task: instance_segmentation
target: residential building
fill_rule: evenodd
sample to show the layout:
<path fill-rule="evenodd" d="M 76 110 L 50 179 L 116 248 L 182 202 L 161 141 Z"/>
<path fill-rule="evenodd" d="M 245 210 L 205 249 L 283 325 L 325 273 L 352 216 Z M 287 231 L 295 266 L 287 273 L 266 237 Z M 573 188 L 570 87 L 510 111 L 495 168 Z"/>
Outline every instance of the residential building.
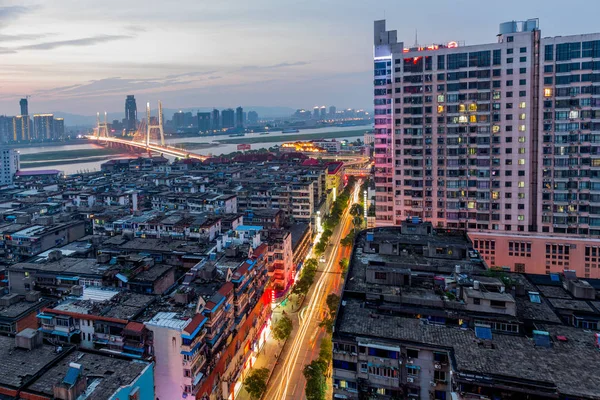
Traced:
<path fill-rule="evenodd" d="M 24 142 L 32 140 L 31 133 L 31 122 L 30 118 L 26 115 L 18 115 L 13 118 L 13 131 L 12 140 L 15 142 Z"/>
<path fill-rule="evenodd" d="M 572 247 L 577 259 L 585 259 L 585 246 L 575 246 L 583 240 L 590 248 L 600 246 L 600 215 L 595 214 L 595 193 L 593 117 L 598 107 L 589 96 L 595 92 L 593 59 L 600 34 L 577 35 L 542 39 L 537 19 L 500 24 L 497 43 L 463 46 L 455 41 L 419 47 L 410 47 L 397 40 L 396 31 L 385 31 L 385 21 L 375 21 L 375 90 L 375 151 L 376 213 L 378 226 L 397 225 L 406 217 L 419 217 L 431 222 L 438 228 L 465 229 L 476 242 L 493 239 L 500 248 L 508 248 L 511 242 L 530 242 L 534 248 L 556 243 Z M 490 264 L 528 272 L 553 272 L 573 267 L 539 257 L 523 261 L 498 251 L 497 257 L 486 259 Z M 600 277 L 600 272 L 589 262 L 574 266 L 582 276 Z"/>
<path fill-rule="evenodd" d="M 315 140 L 311 141 L 313 144 L 319 147 L 324 149 L 329 153 L 339 153 L 341 149 L 341 142 L 334 139 L 329 140 L 323 139 L 319 139 L 321 140 Z"/>
<path fill-rule="evenodd" d="M 2 367 L 0 378 L 0 394 L 8 398 L 17 398 L 43 400 L 60 399 L 75 399 L 83 396 L 100 400 L 124 399 L 154 400 L 154 362 L 124 359 L 114 355 L 106 355 L 79 351 L 73 346 L 55 346 L 43 343 L 40 332 L 28 328 L 14 337 L 0 336 Z M 21 377 L 27 376 L 28 380 Z"/>
<path fill-rule="evenodd" d="M 173 127 L 176 129 L 180 129 L 186 126 L 185 123 L 185 113 L 181 110 L 175 113 L 174 114 L 172 120 Z"/>
<path fill-rule="evenodd" d="M 28 99 L 26 98 L 22 98 L 24 99 L 20 99 L 19 103 L 20 107 L 21 115 L 25 116 L 29 115 L 28 112 Z"/>
<path fill-rule="evenodd" d="M 19 169 L 20 163 L 20 156 L 19 152 L 15 149 L 9 149 L 5 148 L 0 150 L 0 187 L 8 185 L 12 185 L 15 175 Z"/>
<path fill-rule="evenodd" d="M 229 108 L 229 109 L 222 110 L 221 115 L 222 121 L 221 126 L 223 129 L 227 129 L 235 127 L 235 112 L 233 109 Z"/>
<path fill-rule="evenodd" d="M 333 332 L 333 377 L 335 398 L 358 399 L 368 397 L 374 399 L 406 398 L 435 399 L 511 398 L 547 399 L 552 398 L 592 399 L 597 396 L 593 372 L 600 366 L 599 335 L 588 329 L 597 329 L 600 307 L 584 307 L 600 287 L 600 280 L 580 280 L 572 270 L 563 274 L 525 275 L 500 270 L 490 271 L 472 246 L 463 230 L 435 230 L 431 223 L 422 223 L 416 220 L 403 221 L 402 226 L 379 228 L 360 232 L 356 239 Z"/>
<path fill-rule="evenodd" d="M 134 133 L 137 129 L 137 108 L 136 101 L 134 95 L 127 95 L 125 103 L 125 120 L 124 122 L 126 133 L 130 135 Z"/>
<path fill-rule="evenodd" d="M 258 123 L 258 113 L 255 111 L 249 111 L 247 115 L 247 119 L 249 124 L 254 124 Z"/>
<path fill-rule="evenodd" d="M 244 112 L 242 107 L 237 107 L 235 111 L 235 127 L 238 128 L 244 128 L 245 121 L 244 116 Z"/>
<path fill-rule="evenodd" d="M 45 141 L 46 140 L 52 140 L 56 139 L 55 135 L 54 126 L 54 114 L 34 114 L 33 119 L 33 130 L 32 139 L 35 140 Z"/>
<path fill-rule="evenodd" d="M 220 130 L 222 126 L 221 123 L 221 119 L 219 110 L 215 109 L 213 109 L 211 117 L 211 122 L 212 130 Z"/>
<path fill-rule="evenodd" d="M 55 138 L 61 140 L 61 139 L 65 139 L 65 133 L 64 118 L 54 118 L 54 132 Z"/>
<path fill-rule="evenodd" d="M 293 263 L 292 236 L 290 232 L 286 230 L 269 230 L 267 239 L 268 247 L 267 258 L 268 272 L 271 284 L 275 294 L 275 298 L 280 298 L 286 294 L 291 285 L 294 280 L 296 267 Z"/>
<path fill-rule="evenodd" d="M 207 132 L 211 130 L 211 113 L 209 112 L 198 112 L 197 115 L 197 123 L 199 132 Z"/>
<path fill-rule="evenodd" d="M 13 141 L 13 130 L 14 132 L 13 123 L 14 117 L 6 116 L 0 116 L 0 144 L 8 143 Z"/>
<path fill-rule="evenodd" d="M 329 117 L 331 118 L 335 118 L 336 116 L 337 110 L 335 106 L 330 106 L 329 109 Z"/>

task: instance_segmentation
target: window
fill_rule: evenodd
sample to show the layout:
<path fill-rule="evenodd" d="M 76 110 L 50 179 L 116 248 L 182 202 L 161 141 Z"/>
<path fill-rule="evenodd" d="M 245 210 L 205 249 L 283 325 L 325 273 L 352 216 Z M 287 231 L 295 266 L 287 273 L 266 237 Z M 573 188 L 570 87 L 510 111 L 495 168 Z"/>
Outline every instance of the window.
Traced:
<path fill-rule="evenodd" d="M 509 64 L 513 63 L 513 58 L 511 57 L 512 58 L 507 58 L 507 63 Z"/>
<path fill-rule="evenodd" d="M 519 61 L 521 62 L 525 62 L 527 61 L 527 57 L 525 56 L 521 57 L 520 57 Z"/>
<path fill-rule="evenodd" d="M 519 85 L 526 85 L 526 79 L 520 79 L 519 81 Z"/>
<path fill-rule="evenodd" d="M 520 120 L 524 120 L 526 119 L 526 115 L 525 113 L 521 113 L 520 115 L 519 113 L 519 118 Z"/>
<path fill-rule="evenodd" d="M 386 280 L 387 278 L 387 273 L 385 272 L 375 272 L 375 279 L 378 280 Z"/>
<path fill-rule="evenodd" d="M 520 102 L 519 104 L 519 108 L 523 109 L 526 108 L 526 102 L 522 101 L 524 102 Z"/>
<path fill-rule="evenodd" d="M 437 382 L 446 382 L 447 376 L 446 378 L 446 373 L 445 371 L 435 370 L 434 373 L 434 380 Z"/>
<path fill-rule="evenodd" d="M 525 165 L 525 159 L 519 159 L 518 162 L 519 165 Z"/>
<path fill-rule="evenodd" d="M 546 45 L 544 51 L 544 61 L 553 61 L 554 59 L 554 54 L 553 56 L 554 50 L 554 45 L 550 44 L 551 45 Z"/>
<path fill-rule="evenodd" d="M 414 349 L 407 349 L 407 357 L 410 358 L 418 358 L 419 356 L 419 351 Z"/>
<path fill-rule="evenodd" d="M 420 368 L 418 366 L 408 365 L 407 366 L 407 375 L 412 376 L 418 376 Z"/>
<path fill-rule="evenodd" d="M 526 72 L 527 68 L 525 67 L 521 67 L 519 71 L 521 74 L 527 73 Z"/>
<path fill-rule="evenodd" d="M 513 42 L 514 42 L 514 37 L 512 36 L 507 36 L 507 41 L 508 43 Z"/>
<path fill-rule="evenodd" d="M 514 49 L 511 48 L 507 49 L 507 54 L 513 54 L 513 50 Z"/>
<path fill-rule="evenodd" d="M 552 97 L 552 89 L 550 88 L 544 88 L 544 97 Z"/>
<path fill-rule="evenodd" d="M 521 132 L 525 132 L 526 130 L 526 126 L 524 125 L 519 125 L 519 131 Z"/>

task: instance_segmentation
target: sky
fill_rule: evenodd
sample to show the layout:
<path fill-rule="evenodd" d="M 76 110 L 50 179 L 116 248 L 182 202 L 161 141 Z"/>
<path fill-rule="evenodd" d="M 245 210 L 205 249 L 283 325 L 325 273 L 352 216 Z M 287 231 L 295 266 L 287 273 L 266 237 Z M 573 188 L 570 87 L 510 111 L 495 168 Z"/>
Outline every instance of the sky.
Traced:
<path fill-rule="evenodd" d="M 258 106 L 279 106 L 295 108 L 310 108 L 317 105 L 371 109 L 372 100 L 372 69 L 373 21 L 386 18 L 388 29 L 398 30 L 398 40 L 413 44 L 417 29 L 419 44 L 461 41 L 470 44 L 493 42 L 500 22 L 539 17 L 542 36 L 551 36 L 598 32 L 597 16 L 600 12 L 600 2 L 587 0 L 560 1 L 556 0 L 505 0 L 500 2 L 464 0 L 294 0 L 93 0 L 0 0 L 0 114 L 18 115 L 18 100 L 30 94 L 30 113 L 59 111 L 83 115 L 124 110 L 125 95 L 134 94 L 139 104 L 161 100 L 167 108 Z"/>

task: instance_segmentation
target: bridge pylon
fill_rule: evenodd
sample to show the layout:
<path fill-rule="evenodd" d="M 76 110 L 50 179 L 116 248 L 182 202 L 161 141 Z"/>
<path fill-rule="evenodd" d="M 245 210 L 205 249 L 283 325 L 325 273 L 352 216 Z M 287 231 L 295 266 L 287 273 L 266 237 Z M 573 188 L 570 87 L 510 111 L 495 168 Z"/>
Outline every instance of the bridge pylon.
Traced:
<path fill-rule="evenodd" d="M 110 137 L 109 131 L 109 127 L 107 121 L 107 114 L 108 113 L 104 112 L 104 122 L 100 122 L 100 113 L 97 113 L 97 123 L 95 135 L 97 137 Z"/>
<path fill-rule="evenodd" d="M 146 146 L 149 146 L 151 142 L 151 136 L 152 130 L 158 131 L 160 142 L 160 146 L 165 146 L 163 120 L 162 103 L 160 100 L 158 103 L 158 111 L 157 124 L 151 124 L 150 102 L 147 102 L 147 108 L 146 106 L 147 115 L 147 119 L 146 123 L 147 127 L 146 138 Z"/>

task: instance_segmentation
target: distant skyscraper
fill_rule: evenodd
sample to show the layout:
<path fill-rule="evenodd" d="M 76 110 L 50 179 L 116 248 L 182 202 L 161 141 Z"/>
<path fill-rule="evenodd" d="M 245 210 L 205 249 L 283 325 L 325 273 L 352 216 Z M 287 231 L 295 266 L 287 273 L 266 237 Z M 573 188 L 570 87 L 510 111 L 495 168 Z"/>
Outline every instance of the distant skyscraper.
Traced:
<path fill-rule="evenodd" d="M 221 129 L 220 118 L 220 114 L 219 110 L 215 109 L 213 109 L 212 114 L 212 128 L 213 130 L 217 130 Z"/>
<path fill-rule="evenodd" d="M 315 106 L 313 109 L 313 119 L 319 119 L 320 117 L 320 110 L 318 106 Z"/>
<path fill-rule="evenodd" d="M 321 119 L 325 119 L 327 114 L 327 111 L 326 106 L 322 106 L 320 109 L 320 117 Z"/>
<path fill-rule="evenodd" d="M 33 140 L 51 140 L 55 139 L 54 126 L 54 118 L 53 114 L 35 114 L 33 117 Z"/>
<path fill-rule="evenodd" d="M 174 114 L 172 120 L 173 126 L 177 129 L 183 128 L 185 125 L 185 113 L 181 110 L 175 113 Z"/>
<path fill-rule="evenodd" d="M 241 107 L 237 107 L 235 113 L 235 126 L 238 128 L 243 128 L 244 126 L 244 115 L 243 108 Z"/>
<path fill-rule="evenodd" d="M 330 106 L 329 109 L 329 113 L 330 117 L 335 117 L 336 113 L 336 111 L 337 111 L 335 106 Z"/>
<path fill-rule="evenodd" d="M 13 140 L 13 117 L 5 116 L 0 116 L 0 143 L 7 143 Z"/>
<path fill-rule="evenodd" d="M 221 112 L 222 118 L 222 126 L 224 129 L 233 128 L 235 125 L 235 111 L 232 109 L 226 109 Z"/>
<path fill-rule="evenodd" d="M 20 105 L 21 115 L 28 115 L 28 102 L 27 98 L 22 98 L 19 103 Z"/>
<path fill-rule="evenodd" d="M 0 186 L 9 185 L 13 184 L 13 179 L 15 174 L 19 168 L 19 162 L 20 160 L 18 151 L 13 149 L 0 149 Z"/>
<path fill-rule="evenodd" d="M 134 95 L 127 95 L 125 106 L 125 128 L 128 133 L 132 133 L 136 131 L 137 127 L 137 108 L 136 101 Z"/>
<path fill-rule="evenodd" d="M 256 124 L 258 121 L 258 116 L 257 112 L 253 111 L 249 111 L 248 114 L 247 119 L 248 117 L 248 123 L 251 124 Z"/>
<path fill-rule="evenodd" d="M 29 117 L 25 115 L 25 116 L 20 115 L 13 118 L 13 141 L 18 142 L 25 142 L 31 140 L 30 129 L 30 121 Z"/>
<path fill-rule="evenodd" d="M 198 112 L 197 115 L 197 126 L 199 131 L 202 132 L 206 132 L 210 130 L 211 130 L 211 113 L 209 112 Z"/>
<path fill-rule="evenodd" d="M 64 119 L 62 118 L 55 118 L 54 121 L 54 130 L 55 138 L 58 139 L 64 139 L 65 135 Z"/>

